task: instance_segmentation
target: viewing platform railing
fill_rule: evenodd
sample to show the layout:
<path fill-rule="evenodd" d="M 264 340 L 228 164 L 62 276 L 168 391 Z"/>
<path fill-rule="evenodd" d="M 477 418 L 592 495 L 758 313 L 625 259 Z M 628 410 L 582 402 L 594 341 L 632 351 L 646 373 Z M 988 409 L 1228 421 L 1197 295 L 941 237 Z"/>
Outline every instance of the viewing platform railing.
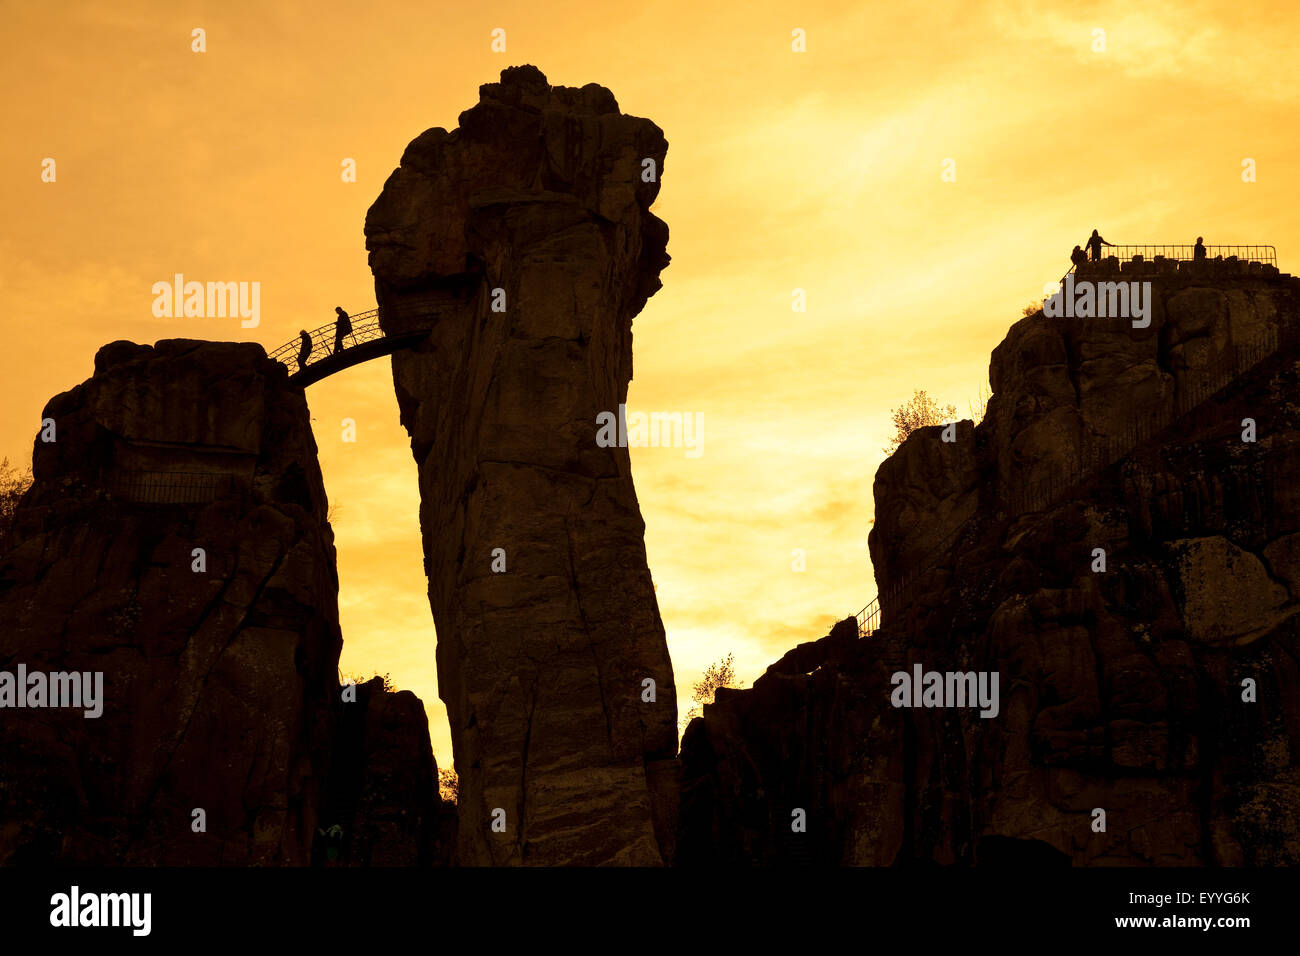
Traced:
<path fill-rule="evenodd" d="M 1145 260 L 1153 260 L 1158 257 L 1178 261 L 1195 261 L 1195 244 L 1117 244 L 1102 247 L 1102 258 L 1115 257 L 1122 262 L 1140 256 Z M 1211 260 L 1234 258 L 1250 262 L 1258 262 L 1276 267 L 1276 251 L 1273 245 L 1206 245 L 1206 258 Z"/>
<path fill-rule="evenodd" d="M 1215 361 L 1188 382 L 1171 407 L 1155 409 L 1143 419 L 1134 422 L 1125 434 L 1095 438 L 1084 446 L 1074 467 L 1015 491 L 1006 503 L 1012 516 L 1045 509 L 1071 489 L 1127 456 L 1138 446 L 1232 384 L 1281 348 L 1286 338 L 1279 329 L 1268 328 L 1243 341 L 1232 343 Z M 956 527 L 887 593 L 892 601 L 906 594 L 924 574 L 935 568 L 966 527 L 964 522 Z M 1206 246 L 1211 263 L 1236 255 L 1241 261 L 1261 262 L 1276 269 L 1276 249 L 1270 245 Z M 1185 249 L 1187 261 L 1192 261 L 1193 246 L 1153 245 L 1107 247 L 1138 255 L 1173 259 Z M 857 614 L 859 637 L 869 637 L 880 625 L 881 606 L 879 594 Z"/>
<path fill-rule="evenodd" d="M 1123 269 L 1125 263 L 1140 261 L 1145 263 L 1166 262 L 1179 264 L 1178 271 L 1182 271 L 1181 263 L 1195 263 L 1200 262 L 1222 266 L 1226 262 L 1255 263 L 1277 270 L 1277 258 L 1275 246 L 1262 244 L 1216 245 L 1204 246 L 1206 256 L 1197 260 L 1195 244 L 1115 244 L 1103 246 L 1100 260 L 1092 260 L 1090 255 L 1086 265 L 1089 269 L 1103 268 L 1108 260 L 1112 260 Z M 1079 270 L 1072 264 L 1059 282 L 1064 283 L 1065 277 Z"/>

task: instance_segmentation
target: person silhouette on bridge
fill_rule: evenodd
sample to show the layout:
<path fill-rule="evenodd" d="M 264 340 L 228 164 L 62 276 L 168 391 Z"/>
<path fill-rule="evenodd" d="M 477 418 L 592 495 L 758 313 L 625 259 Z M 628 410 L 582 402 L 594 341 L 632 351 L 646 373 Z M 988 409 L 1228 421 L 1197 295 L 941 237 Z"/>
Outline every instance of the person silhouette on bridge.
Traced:
<path fill-rule="evenodd" d="M 311 336 L 306 330 L 300 330 L 301 346 L 298 356 L 299 369 L 302 370 L 306 365 L 313 348 Z"/>
<path fill-rule="evenodd" d="M 1079 245 L 1076 245 L 1072 251 L 1071 256 L 1071 261 L 1076 269 L 1087 262 L 1088 256 Z"/>
<path fill-rule="evenodd" d="M 1207 259 L 1207 251 L 1203 243 L 1203 237 L 1198 237 L 1194 249 L 1194 261 L 1201 261 Z"/>
<path fill-rule="evenodd" d="M 1091 251 L 1091 257 L 1094 262 L 1099 261 L 1101 257 L 1101 247 L 1104 245 L 1109 246 L 1114 245 L 1105 240 L 1101 237 L 1095 228 L 1085 244 Z"/>
<path fill-rule="evenodd" d="M 336 307 L 337 318 L 334 351 L 334 355 L 343 349 L 343 340 L 346 335 L 350 335 L 353 331 L 349 315 L 340 307 Z"/>

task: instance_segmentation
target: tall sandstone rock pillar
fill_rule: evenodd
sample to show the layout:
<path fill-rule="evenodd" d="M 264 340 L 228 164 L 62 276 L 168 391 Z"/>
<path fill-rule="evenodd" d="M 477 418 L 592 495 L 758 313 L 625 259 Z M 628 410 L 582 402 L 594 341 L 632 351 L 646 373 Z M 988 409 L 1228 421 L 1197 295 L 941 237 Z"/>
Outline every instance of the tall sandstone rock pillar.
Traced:
<path fill-rule="evenodd" d="M 597 416 L 623 404 L 632 373 L 631 320 L 660 286 L 658 274 L 666 264 L 667 226 L 650 213 L 667 145 L 654 123 L 622 114 L 611 92 L 596 85 L 552 88 L 536 67 L 503 70 L 500 83 L 482 86 L 480 103 L 462 114 L 458 130 L 430 129 L 412 141 L 366 218 L 366 235 L 383 329 L 390 335 L 431 328 L 420 347 L 393 356 L 394 387 L 419 469 L 422 530 L 430 600 L 437 630 L 440 693 L 448 708 L 460 787 L 460 863 L 469 865 L 656 864 L 671 858 L 676 798 L 676 710 L 673 674 L 643 544 L 643 528 L 626 448 L 597 446 Z"/>

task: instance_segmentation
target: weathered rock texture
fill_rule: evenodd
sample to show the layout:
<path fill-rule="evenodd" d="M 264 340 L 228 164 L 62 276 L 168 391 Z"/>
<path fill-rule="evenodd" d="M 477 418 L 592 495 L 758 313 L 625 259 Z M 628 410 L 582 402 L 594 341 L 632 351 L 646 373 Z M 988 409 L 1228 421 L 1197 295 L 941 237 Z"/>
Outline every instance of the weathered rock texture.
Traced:
<path fill-rule="evenodd" d="M 454 859 L 454 833 L 443 825 L 446 816 L 454 823 L 455 805 L 442 803 L 439 796 L 437 765 L 433 757 L 424 705 L 411 691 L 385 691 L 382 678 L 377 677 L 356 687 L 356 701 L 340 701 L 330 782 L 320 814 L 322 837 L 316 844 L 317 863 L 357 866 L 413 866 L 446 865 Z"/>
<path fill-rule="evenodd" d="M 104 672 L 103 715 L 87 719 L 83 709 L 0 709 L 0 864 L 297 865 L 324 861 L 328 829 L 340 823 L 351 865 L 447 863 L 427 721 L 418 698 L 370 684 L 359 688 L 356 702 L 344 702 L 336 679 L 340 645 L 333 537 L 303 391 L 288 384 L 286 369 L 253 344 L 166 340 L 152 347 L 117 341 L 99 350 L 92 379 L 50 401 L 43 416 L 54 421 L 55 442 L 35 442 L 34 482 L 15 515 L 12 549 L 0 557 L 0 670 Z M 194 832 L 194 809 L 203 809 L 205 832 Z"/>
<path fill-rule="evenodd" d="M 43 415 L 55 421 L 57 441 L 34 443 L 33 483 L 15 518 L 15 545 L 0 569 L 0 669 L 104 672 L 103 716 L 87 720 L 81 710 L 0 710 L 0 863 L 67 862 L 98 864 L 304 864 L 309 862 L 320 789 L 328 765 L 331 699 L 336 695 L 339 640 L 335 554 L 304 396 L 258 345 L 168 340 L 151 347 L 118 341 L 99 350 L 93 379 L 50 400 Z M 195 807 L 206 812 L 206 832 L 192 832 Z M 205 552 L 206 570 L 192 570 L 200 547 Z"/>
<path fill-rule="evenodd" d="M 884 603 L 883 628 L 859 641 L 851 618 L 820 642 L 793 651 L 746 691 L 723 692 L 684 736 L 680 861 L 891 865 L 921 862 L 1032 865 L 1294 865 L 1300 862 L 1300 502 L 1299 292 L 1295 281 L 1212 264 L 1191 270 L 1124 277 L 1153 280 L 1156 298 L 1151 328 L 1135 330 L 1127 320 L 1024 318 L 994 352 L 989 376 L 995 391 L 982 424 L 961 423 L 955 443 L 941 443 L 939 428 L 920 429 L 877 471 L 875 525 L 869 542 Z M 890 676 L 920 662 L 927 670 L 999 672 L 1001 713 L 985 720 L 972 709 L 894 709 Z M 1177 401 L 1227 362 L 1233 343 L 1254 342 L 1265 329 L 1277 333 L 1278 350 L 1188 411 Z M 1162 425 L 1115 464 L 1079 472 L 1080 452 L 1151 417 Z M 1061 474 L 1059 495 L 1018 510 L 1018 485 Z M 808 813 L 808 834 L 790 833 L 791 810 L 800 806 Z M 1258 443 L 1241 440 L 1246 417 L 1257 422 Z M 1106 832 L 1093 832 L 1095 808 L 1106 810 Z M 1257 701 L 1242 701 L 1247 678 L 1255 683 Z"/>
<path fill-rule="evenodd" d="M 648 211 L 657 193 L 667 143 L 654 123 L 622 114 L 607 89 L 551 87 L 538 69 L 521 67 L 504 70 L 500 83 L 482 86 L 480 103 L 461 115 L 458 130 L 430 129 L 412 141 L 367 217 L 366 232 L 382 325 L 388 334 L 431 328 L 422 346 L 393 356 L 395 390 L 419 469 L 426 572 L 437 633 L 440 693 L 448 708 L 460 782 L 459 860 L 466 864 L 655 864 L 671 856 L 676 802 L 674 679 L 644 551 L 643 530 L 626 448 L 597 446 L 597 415 L 623 404 L 632 373 L 631 320 L 660 285 L 668 228 Z M 496 809 L 504 811 L 505 833 L 490 828 Z M 642 701 L 645 680 L 655 681 L 655 702 Z M 506 573 L 492 571 L 503 552 Z"/>

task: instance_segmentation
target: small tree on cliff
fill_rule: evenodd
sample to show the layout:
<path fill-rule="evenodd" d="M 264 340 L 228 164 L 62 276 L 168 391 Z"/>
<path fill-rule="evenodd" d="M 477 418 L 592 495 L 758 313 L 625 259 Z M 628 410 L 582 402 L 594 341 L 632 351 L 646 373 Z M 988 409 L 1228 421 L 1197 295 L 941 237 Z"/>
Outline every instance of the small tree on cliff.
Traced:
<path fill-rule="evenodd" d="M 365 684 L 377 677 L 382 680 L 382 690 L 386 692 L 395 692 L 396 688 L 391 679 L 390 674 L 386 673 L 382 675 L 375 673 L 369 678 L 363 677 L 359 674 L 345 673 L 340 673 L 340 682 L 341 685 L 351 682 L 358 686 Z"/>
<path fill-rule="evenodd" d="M 739 687 L 741 682 L 737 680 L 734 668 L 734 653 L 729 653 L 727 657 L 712 664 L 706 669 L 700 681 L 694 684 L 692 698 L 694 704 L 684 716 L 681 722 L 682 727 L 695 717 L 701 716 L 703 705 L 713 703 L 717 690 L 723 687 Z"/>
<path fill-rule="evenodd" d="M 438 772 L 439 780 L 439 792 L 441 801 L 454 804 L 458 803 L 459 789 L 458 775 L 453 768 L 439 768 Z"/>
<path fill-rule="evenodd" d="M 10 546 L 13 521 L 18 504 L 24 494 L 31 485 L 33 480 L 30 468 L 21 472 L 5 458 L 0 463 L 0 553 L 6 552 Z"/>
<path fill-rule="evenodd" d="M 981 385 L 974 401 L 968 400 L 968 407 L 971 413 L 971 419 L 977 426 L 981 423 L 987 413 L 987 407 L 992 394 L 985 386 Z"/>
<path fill-rule="evenodd" d="M 951 404 L 942 409 L 924 390 L 917 389 L 910 401 L 892 411 L 891 416 L 896 432 L 887 446 L 882 449 L 887 454 L 892 454 L 914 430 L 925 426 L 942 425 L 955 420 L 957 412 L 956 407 Z"/>

